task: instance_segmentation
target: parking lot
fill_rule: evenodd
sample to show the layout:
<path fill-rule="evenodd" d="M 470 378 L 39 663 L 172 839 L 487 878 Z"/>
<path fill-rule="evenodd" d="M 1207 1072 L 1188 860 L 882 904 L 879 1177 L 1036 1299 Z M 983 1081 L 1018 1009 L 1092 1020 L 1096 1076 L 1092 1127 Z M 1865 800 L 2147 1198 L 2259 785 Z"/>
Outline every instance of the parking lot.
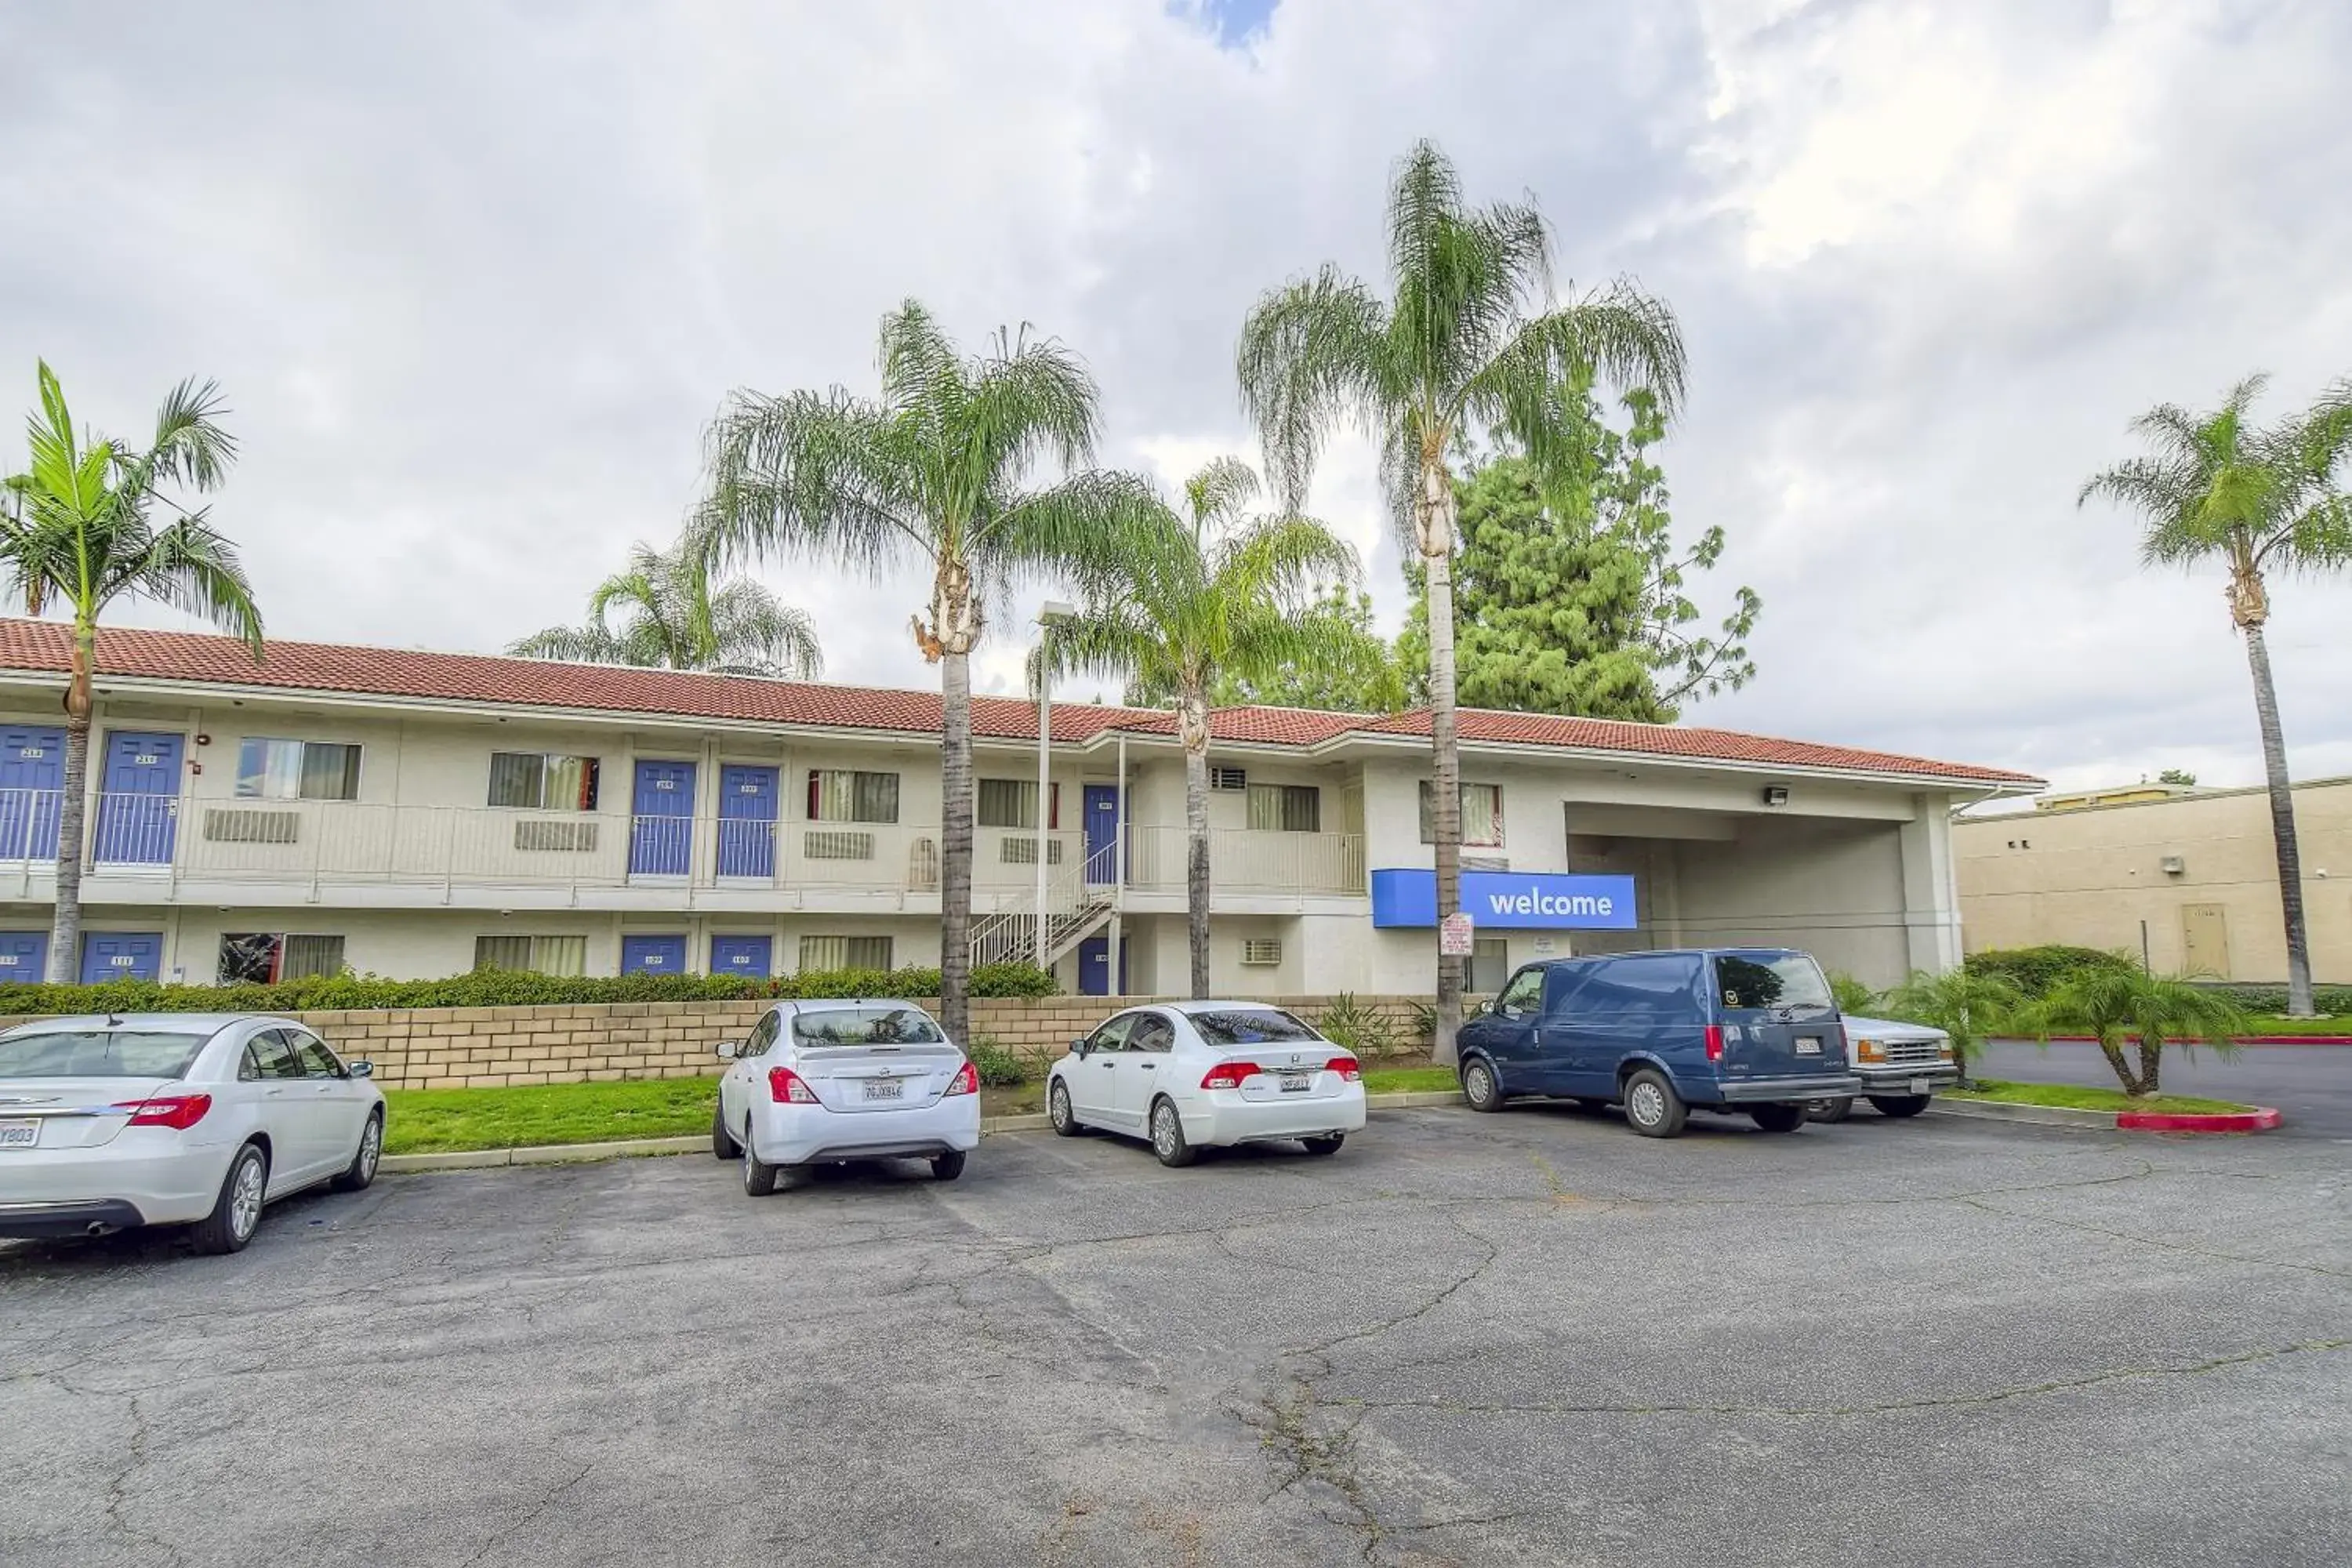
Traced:
<path fill-rule="evenodd" d="M 157 1238 L 0 1247 L 0 1559 L 16 1568 L 135 1563 L 2340 1563 L 2352 1558 L 2352 1182 L 2332 1143 L 2255 1139 L 2158 1139 L 1922 1118 L 1768 1135 L 1707 1118 L 1674 1143 L 1633 1139 L 1614 1120 L 1542 1106 L 1486 1119 L 1451 1109 L 1381 1115 L 1335 1160 L 1251 1150 L 1171 1172 L 1133 1144 L 1025 1133 L 986 1140 L 961 1183 L 933 1184 L 919 1165 L 853 1171 L 759 1202 L 708 1156 L 385 1178 L 367 1194 L 283 1205 L 246 1255 L 200 1260 Z"/>

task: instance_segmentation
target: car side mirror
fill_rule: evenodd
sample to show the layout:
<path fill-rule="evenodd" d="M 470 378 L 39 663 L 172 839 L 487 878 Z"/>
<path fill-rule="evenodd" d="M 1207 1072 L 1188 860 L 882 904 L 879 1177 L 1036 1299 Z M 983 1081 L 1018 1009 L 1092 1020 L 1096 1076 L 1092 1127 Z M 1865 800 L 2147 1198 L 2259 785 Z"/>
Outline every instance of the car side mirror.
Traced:
<path fill-rule="evenodd" d="M 1482 999 L 1474 1004 L 1470 1015 L 1473 1018 L 1486 1016 L 1493 1008 L 1492 999 Z"/>
<path fill-rule="evenodd" d="M 1084 1037 L 1072 1039 L 1070 1048 L 1073 1053 L 1083 1059 L 1090 1052 L 1090 1040 Z"/>
<path fill-rule="evenodd" d="M 738 1057 L 740 1051 L 738 1043 L 731 1041 L 722 1041 L 716 1047 L 716 1054 L 721 1061 L 734 1061 Z"/>
<path fill-rule="evenodd" d="M 372 1079 L 374 1069 L 374 1065 L 372 1060 L 362 1058 L 346 1062 L 346 1067 L 349 1076 L 354 1079 Z"/>

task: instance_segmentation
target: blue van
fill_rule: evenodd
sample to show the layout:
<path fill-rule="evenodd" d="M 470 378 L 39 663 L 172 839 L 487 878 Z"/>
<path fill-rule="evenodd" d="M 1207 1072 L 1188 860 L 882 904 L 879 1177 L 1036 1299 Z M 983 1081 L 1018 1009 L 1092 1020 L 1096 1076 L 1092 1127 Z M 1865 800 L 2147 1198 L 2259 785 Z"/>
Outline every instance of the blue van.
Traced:
<path fill-rule="evenodd" d="M 1856 1095 L 1862 1086 L 1849 1069 L 1841 1016 L 1822 970 L 1809 954 L 1790 949 L 1740 949 L 1635 952 L 1551 961 L 1519 968 L 1484 1012 L 1463 1026 L 1458 1037 L 1459 1069 L 1465 1097 L 1477 1111 L 1496 1111 L 1514 1096 L 1570 1098 L 1593 1108 L 1617 1102 L 1633 1131 L 1654 1138 L 1677 1135 L 1692 1108 L 1748 1115 L 1764 1131 L 1792 1132 L 1805 1124 L 1807 1101 Z"/>

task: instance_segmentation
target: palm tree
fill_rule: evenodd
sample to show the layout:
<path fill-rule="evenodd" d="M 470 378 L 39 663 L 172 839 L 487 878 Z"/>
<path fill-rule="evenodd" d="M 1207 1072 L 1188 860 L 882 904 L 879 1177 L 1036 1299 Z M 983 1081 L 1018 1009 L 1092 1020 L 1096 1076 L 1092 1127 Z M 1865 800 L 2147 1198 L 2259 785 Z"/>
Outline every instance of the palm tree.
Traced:
<path fill-rule="evenodd" d="M 2287 946 L 2289 1014 L 2304 1017 L 2314 1014 L 2310 964 L 2291 786 L 2263 628 L 2269 616 L 2266 573 L 2340 567 L 2352 560 L 2352 508 L 2336 484 L 2335 473 L 2352 447 L 2352 382 L 2339 383 L 2311 411 L 2266 430 L 2252 423 L 2249 411 L 2267 381 L 2257 374 L 2234 385 L 2218 410 L 2203 415 L 2165 404 L 2137 417 L 2130 426 L 2154 450 L 2097 473 L 2081 488 L 2077 506 L 2101 496 L 2141 514 L 2143 563 L 2188 566 L 2218 557 L 2228 570 L 2227 598 L 2234 625 L 2243 635 L 2252 674 L 2266 774 Z"/>
<path fill-rule="evenodd" d="M 951 1038 L 967 1039 L 973 826 L 970 655 L 983 635 L 988 609 L 1022 576 L 1072 558 L 1087 542 L 1119 529 L 1147 494 L 1133 478 L 1089 468 L 1098 428 L 1097 387 L 1079 360 L 1057 342 L 1000 331 L 988 355 L 964 357 L 921 305 L 910 300 L 881 321 L 879 399 L 804 391 L 774 397 L 740 390 L 722 407 L 708 437 L 709 488 L 696 526 L 715 564 L 765 552 L 801 555 L 879 574 L 905 562 L 920 563 L 930 578 L 929 615 L 913 616 L 914 642 L 942 677 L 941 1020 Z M 1055 483 L 1032 488 L 1031 471 L 1047 460 L 1066 470 Z"/>
<path fill-rule="evenodd" d="M 205 509 L 187 510 L 169 491 L 209 492 L 220 485 L 236 457 L 236 443 L 217 421 L 225 412 L 215 384 L 184 381 L 166 396 L 145 448 L 76 429 L 58 381 L 45 362 L 37 370 L 40 409 L 28 422 L 29 468 L 5 481 L 7 507 L 0 523 L 0 557 L 28 612 L 38 616 L 54 602 L 69 607 L 73 622 L 70 674 L 65 699 L 67 741 L 58 817 L 54 921 L 47 979 L 61 984 L 76 979 L 80 932 L 82 849 L 98 622 L 116 599 L 144 595 L 207 619 L 247 643 L 259 662 L 263 623 L 235 547 L 209 525 Z M 173 515 L 159 528 L 152 515 L 160 509 Z"/>
<path fill-rule="evenodd" d="M 1049 644 L 1054 672 L 1088 671 L 1129 677 L 1129 700 L 1173 700 L 1186 767 L 1187 874 L 1192 995 L 1205 998 L 1209 993 L 1210 838 L 1208 827 L 1210 689 L 1222 675 L 1268 680 L 1286 668 L 1313 668 L 1324 651 L 1313 623 L 1299 613 L 1319 582 L 1352 583 L 1358 571 L 1355 552 L 1318 521 L 1295 515 L 1244 516 L 1260 486 L 1256 473 L 1237 458 L 1213 460 L 1186 482 L 1184 518 L 1160 505 L 1137 509 L 1126 529 L 1104 537 L 1072 564 L 1082 601 L 1077 616 L 1057 626 Z"/>
<path fill-rule="evenodd" d="M 2012 1026 L 2026 1001 L 2022 994 L 2007 978 L 1956 966 L 1938 974 L 1916 970 L 1883 1001 L 1894 1017 L 1943 1030 L 1952 1041 L 1959 1087 L 1968 1088 L 1969 1066 L 1990 1036 Z"/>
<path fill-rule="evenodd" d="M 2026 1009 L 2021 1018 L 2044 1045 L 2057 1029 L 2082 1029 L 2091 1032 L 2127 1095 L 2141 1097 L 2159 1092 L 2162 1051 L 2169 1039 L 2203 1039 L 2226 1058 L 2238 1054 L 2232 1037 L 2248 1026 L 2248 1015 L 2224 994 L 2175 977 L 2149 974 L 2136 967 L 2076 969 L 2058 983 L 2042 1000 Z M 2135 1074 L 2122 1049 L 2127 1036 L 2136 1042 L 2138 1071 Z"/>
<path fill-rule="evenodd" d="M 640 542 L 632 549 L 630 570 L 605 579 L 589 597 L 587 623 L 576 627 L 551 627 L 509 645 L 508 652 L 526 658 L 785 679 L 814 679 L 822 671 L 822 656 L 812 622 L 804 612 L 779 602 L 764 586 L 747 579 L 733 580 L 712 594 L 708 555 L 698 541 L 688 539 L 666 553 Z M 615 605 L 625 607 L 627 618 L 616 632 L 606 619 Z"/>
<path fill-rule="evenodd" d="M 1555 308 L 1550 304 L 1549 226 L 1531 204 L 1465 207 L 1455 168 L 1432 142 L 1418 142 L 1395 169 L 1387 202 L 1390 300 L 1328 263 L 1316 276 L 1265 295 L 1245 320 L 1236 355 L 1243 405 L 1256 424 L 1281 497 L 1294 510 L 1301 505 L 1318 448 L 1335 426 L 1353 422 L 1381 441 L 1383 480 L 1402 545 L 1416 552 L 1423 569 L 1431 656 L 1430 697 L 1437 909 L 1441 919 L 1459 910 L 1460 818 L 1451 562 L 1456 537 L 1453 459 L 1471 437 L 1499 426 L 1523 444 L 1540 468 L 1571 461 L 1577 439 L 1561 415 L 1560 384 L 1589 374 L 1657 394 L 1661 414 L 1671 414 L 1683 394 L 1684 353 L 1675 320 L 1665 305 L 1623 279 Z M 1435 1059 L 1451 1063 L 1460 1016 L 1463 961 L 1441 956 L 1437 973 Z"/>

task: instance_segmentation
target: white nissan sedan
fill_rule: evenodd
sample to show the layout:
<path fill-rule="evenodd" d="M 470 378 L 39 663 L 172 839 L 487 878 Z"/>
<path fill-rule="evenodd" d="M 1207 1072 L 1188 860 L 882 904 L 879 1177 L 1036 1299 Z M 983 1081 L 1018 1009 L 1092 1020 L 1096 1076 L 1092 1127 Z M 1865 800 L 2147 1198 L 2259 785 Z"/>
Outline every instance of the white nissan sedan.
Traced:
<path fill-rule="evenodd" d="M 1192 1163 L 1199 1147 L 1297 1139 L 1317 1156 L 1337 1152 L 1348 1133 L 1365 1127 L 1366 1103 L 1358 1060 L 1297 1017 L 1278 1008 L 1249 1002 L 1192 1001 L 1139 1007 L 1118 1014 L 1082 1039 L 1050 1070 L 1048 1090 L 1049 1121 L 1056 1133 L 1070 1137 L 1089 1127 L 1148 1137 L 1160 1163 L 1176 1167 Z"/>
<path fill-rule="evenodd" d="M 721 1079 L 712 1132 L 713 1153 L 721 1160 L 740 1159 L 746 1194 L 761 1197 L 795 1181 L 810 1165 L 895 1158 L 925 1158 L 940 1181 L 957 1179 L 980 1136 L 979 1081 L 975 1068 L 922 1008 L 900 1002 L 809 1000 L 780 1002 L 764 1013 L 745 1042 L 721 1044 L 718 1054 L 731 1064 Z"/>
<path fill-rule="evenodd" d="M 355 1191 L 373 1181 L 382 1149 L 384 1107 L 366 1060 L 345 1063 L 310 1030 L 290 1020 L 264 1016 L 164 1014 L 63 1016 L 0 1033 L 0 1237 L 89 1237 L 139 1226 L 189 1224 L 197 1252 L 235 1253 L 251 1241 L 265 1204 L 324 1181 Z"/>

